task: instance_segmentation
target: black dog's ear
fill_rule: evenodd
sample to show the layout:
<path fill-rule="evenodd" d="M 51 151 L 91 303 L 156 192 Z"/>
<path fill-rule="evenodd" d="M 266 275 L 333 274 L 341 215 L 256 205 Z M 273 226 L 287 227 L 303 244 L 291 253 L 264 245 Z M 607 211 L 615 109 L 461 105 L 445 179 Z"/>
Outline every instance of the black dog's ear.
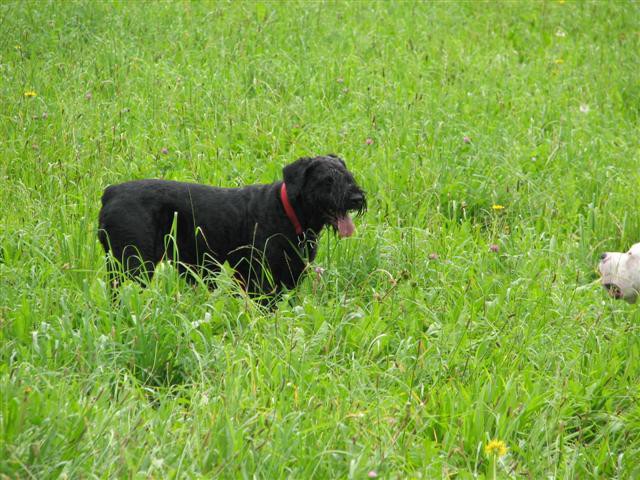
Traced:
<path fill-rule="evenodd" d="M 312 164 L 314 159 L 306 157 L 303 157 L 288 165 L 283 168 L 283 178 L 286 185 L 287 193 L 290 199 L 295 198 L 300 195 L 301 192 L 304 185 L 306 172 Z"/>
<path fill-rule="evenodd" d="M 338 160 L 346 169 L 346 165 L 344 161 L 344 160 L 337 155 L 332 153 L 328 153 L 330 154 L 327 154 L 327 157 Z"/>

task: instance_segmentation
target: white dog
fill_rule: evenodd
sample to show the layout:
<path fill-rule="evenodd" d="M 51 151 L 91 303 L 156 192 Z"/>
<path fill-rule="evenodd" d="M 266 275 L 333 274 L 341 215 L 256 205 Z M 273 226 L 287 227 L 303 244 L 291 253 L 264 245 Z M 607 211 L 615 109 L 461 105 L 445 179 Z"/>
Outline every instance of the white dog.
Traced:
<path fill-rule="evenodd" d="M 640 243 L 635 243 L 627 253 L 613 252 L 607 252 L 602 255 L 598 268 L 602 276 L 601 283 L 611 296 L 617 299 L 623 299 L 630 303 L 635 303 L 640 292 Z"/>

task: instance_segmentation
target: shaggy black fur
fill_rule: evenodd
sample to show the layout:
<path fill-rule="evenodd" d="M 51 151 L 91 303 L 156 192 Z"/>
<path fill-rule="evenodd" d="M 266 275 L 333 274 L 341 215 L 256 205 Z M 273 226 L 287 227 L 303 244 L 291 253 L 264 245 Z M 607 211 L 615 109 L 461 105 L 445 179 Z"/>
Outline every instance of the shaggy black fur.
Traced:
<path fill-rule="evenodd" d="M 337 230 L 348 211 L 363 212 L 366 208 L 366 197 L 341 158 L 330 156 L 300 159 L 282 169 L 289 199 L 305 231 L 299 239 L 283 207 L 280 197 L 281 181 L 264 185 L 253 185 L 240 188 L 219 188 L 203 185 L 161 180 L 140 180 L 107 187 L 102 197 L 102 207 L 99 217 L 99 238 L 109 259 L 110 283 L 115 279 L 113 259 L 121 261 L 124 272 L 141 281 L 151 278 L 156 264 L 163 258 L 177 259 L 180 272 L 196 272 L 204 277 L 217 270 L 226 261 L 235 269 L 238 278 L 249 293 L 270 295 L 295 286 L 309 261 L 316 257 L 316 239 L 324 226 L 331 225 Z"/>

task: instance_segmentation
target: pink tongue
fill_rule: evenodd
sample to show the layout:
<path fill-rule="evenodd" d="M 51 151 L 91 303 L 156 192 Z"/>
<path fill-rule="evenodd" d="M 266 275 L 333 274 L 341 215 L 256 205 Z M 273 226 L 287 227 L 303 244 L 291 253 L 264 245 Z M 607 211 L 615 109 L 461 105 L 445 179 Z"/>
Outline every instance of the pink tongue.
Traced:
<path fill-rule="evenodd" d="M 339 217 L 336 221 L 336 225 L 338 230 L 339 236 L 343 238 L 351 236 L 354 233 L 355 229 L 354 223 L 348 215 L 342 216 L 344 217 Z"/>

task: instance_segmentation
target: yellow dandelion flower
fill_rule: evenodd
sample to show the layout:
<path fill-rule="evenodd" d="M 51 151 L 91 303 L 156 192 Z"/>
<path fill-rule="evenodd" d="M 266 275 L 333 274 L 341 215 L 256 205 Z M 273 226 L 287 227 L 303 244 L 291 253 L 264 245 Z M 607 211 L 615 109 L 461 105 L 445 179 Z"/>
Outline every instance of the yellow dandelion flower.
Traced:
<path fill-rule="evenodd" d="M 25 91 L 24 94 L 25 97 L 36 97 L 37 95 L 35 91 Z"/>
<path fill-rule="evenodd" d="M 493 439 L 486 444 L 484 450 L 486 455 L 494 455 L 500 457 L 506 455 L 507 451 L 507 447 L 504 441 L 495 439 Z"/>
<path fill-rule="evenodd" d="M 499 211 L 504 209 L 505 207 L 502 205 L 499 204 L 495 204 L 491 206 L 494 211 Z"/>
<path fill-rule="evenodd" d="M 554 59 L 554 63 L 557 65 L 559 65 L 564 63 L 564 60 L 560 58 L 559 58 L 555 60 Z"/>

